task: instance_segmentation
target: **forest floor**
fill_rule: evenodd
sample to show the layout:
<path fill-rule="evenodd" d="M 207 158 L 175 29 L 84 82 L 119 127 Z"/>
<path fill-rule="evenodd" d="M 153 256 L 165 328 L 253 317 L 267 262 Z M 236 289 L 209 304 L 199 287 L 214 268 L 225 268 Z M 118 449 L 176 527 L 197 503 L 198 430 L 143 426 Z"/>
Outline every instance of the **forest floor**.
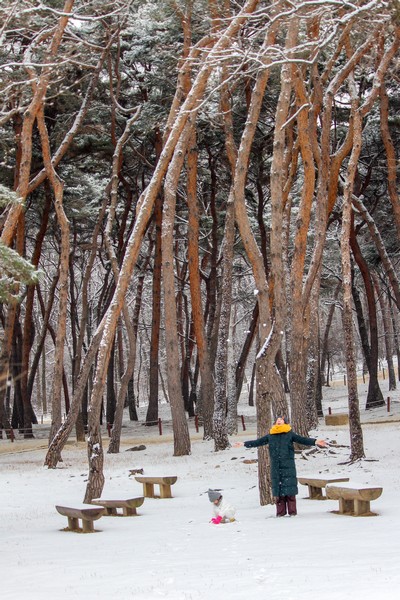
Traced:
<path fill-rule="evenodd" d="M 398 600 L 400 584 L 398 557 L 400 553 L 400 471 L 398 465 L 400 406 L 399 391 L 390 392 L 391 406 L 361 412 L 365 459 L 349 464 L 350 445 L 349 426 L 327 426 L 322 418 L 311 435 L 329 440 L 329 448 L 295 454 L 298 476 L 348 476 L 352 484 L 383 486 L 383 495 L 371 503 L 371 509 L 379 516 L 359 518 L 334 514 L 338 501 L 308 500 L 305 486 L 299 486 L 297 518 L 276 519 L 274 505 L 259 506 L 257 449 L 233 448 L 215 453 L 212 440 L 204 440 L 190 418 L 191 455 L 174 457 L 168 404 L 160 407 L 164 435 L 159 435 L 158 428 L 142 426 L 146 408 L 139 408 L 139 422 L 124 422 L 120 453 L 104 455 L 104 497 L 134 497 L 143 495 L 142 487 L 131 474 L 132 470 L 143 469 L 145 475 L 175 475 L 178 479 L 172 490 L 172 500 L 146 499 L 138 511 L 139 517 L 123 518 L 104 517 L 95 523 L 96 534 L 82 535 L 64 530 L 68 522 L 55 509 L 56 505 L 81 505 L 86 488 L 88 464 L 86 443 L 75 443 L 73 435 L 62 452 L 63 460 L 55 469 L 44 468 L 48 430 L 47 424 L 35 427 L 35 439 L 0 440 L 0 561 L 2 565 L 1 590 L 2 600 L 102 600 L 114 597 L 124 600 L 240 600 L 259 597 L 271 600 L 309 600 L 310 595 L 330 600 L 377 599 Z M 207 494 L 209 488 L 220 489 L 229 503 L 236 507 L 236 522 L 217 526 L 210 523 L 211 507 Z M 244 415 L 246 431 L 238 418 L 238 433 L 230 441 L 254 439 L 256 433 L 255 408 L 247 406 L 245 395 L 239 405 L 239 415 Z M 324 412 L 346 412 L 346 388 L 335 385 L 324 389 Z M 366 389 L 359 385 L 360 404 L 364 405 Z M 103 438 L 106 453 L 107 432 Z"/>

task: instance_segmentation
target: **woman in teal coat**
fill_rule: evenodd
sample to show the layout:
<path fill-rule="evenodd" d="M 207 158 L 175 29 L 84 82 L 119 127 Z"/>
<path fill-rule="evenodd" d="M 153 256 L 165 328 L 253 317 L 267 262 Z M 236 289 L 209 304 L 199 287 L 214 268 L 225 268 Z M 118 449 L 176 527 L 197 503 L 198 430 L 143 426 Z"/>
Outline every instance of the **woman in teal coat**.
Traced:
<path fill-rule="evenodd" d="M 269 449 L 271 468 L 271 481 L 272 491 L 276 503 L 277 517 L 281 517 L 286 515 L 293 516 L 297 514 L 296 501 L 296 496 L 298 492 L 295 459 L 294 443 L 309 446 L 327 447 L 326 441 L 301 436 L 293 432 L 290 425 L 285 422 L 284 418 L 279 417 L 268 434 L 258 439 L 251 441 L 246 441 L 243 445 L 247 448 L 257 447 L 264 445 L 268 445 Z"/>

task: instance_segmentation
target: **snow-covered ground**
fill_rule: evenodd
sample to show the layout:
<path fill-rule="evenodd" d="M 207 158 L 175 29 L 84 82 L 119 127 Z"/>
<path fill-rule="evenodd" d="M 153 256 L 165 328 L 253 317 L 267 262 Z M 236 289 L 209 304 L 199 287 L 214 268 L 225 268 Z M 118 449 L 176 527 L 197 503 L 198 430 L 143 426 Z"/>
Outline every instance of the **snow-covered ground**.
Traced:
<path fill-rule="evenodd" d="M 333 514 L 338 502 L 308 500 L 306 487 L 300 485 L 297 518 L 276 519 L 274 506 L 259 506 L 256 465 L 243 462 L 257 456 L 256 451 L 237 447 L 215 454 L 212 442 L 202 440 L 191 421 L 192 454 L 184 457 L 174 457 L 170 426 L 164 413 L 163 436 L 158 436 L 158 429 L 126 424 L 120 454 L 105 455 L 105 485 L 103 496 L 141 496 L 143 487 L 130 475 L 130 469 L 143 468 L 146 475 L 178 475 L 171 499 L 145 499 L 137 517 L 104 517 L 94 523 L 98 533 L 84 534 L 63 531 L 68 522 L 54 510 L 56 504 L 82 504 L 87 476 L 86 445 L 70 441 L 63 452 L 63 461 L 55 471 L 44 468 L 45 440 L 0 440 L 0 520 L 1 600 L 27 598 L 31 600 L 104 600 L 110 598 L 144 600 L 245 600 L 258 597 L 270 600 L 308 600 L 312 597 L 334 600 L 360 599 L 369 600 L 397 600 L 400 596 L 400 477 L 399 462 L 400 440 L 400 392 L 383 393 L 391 396 L 391 411 L 384 408 L 362 413 L 366 460 L 352 465 L 341 464 L 349 457 L 349 428 L 325 426 L 323 419 L 313 435 L 337 442 L 337 446 L 296 457 L 298 475 L 315 474 L 343 475 L 358 483 L 383 486 L 383 495 L 370 505 L 379 516 L 358 518 Z M 211 506 L 206 493 L 209 487 L 221 489 L 224 497 L 237 508 L 237 522 L 217 526 L 210 524 Z M 324 406 L 341 413 L 346 407 L 346 390 L 342 385 L 324 389 Z M 246 432 L 239 420 L 239 432 L 231 441 L 255 438 L 254 410 L 243 404 L 238 412 L 245 415 Z M 146 444 L 144 451 L 129 451 L 138 444 Z M 361 405 L 366 387 L 360 386 Z"/>

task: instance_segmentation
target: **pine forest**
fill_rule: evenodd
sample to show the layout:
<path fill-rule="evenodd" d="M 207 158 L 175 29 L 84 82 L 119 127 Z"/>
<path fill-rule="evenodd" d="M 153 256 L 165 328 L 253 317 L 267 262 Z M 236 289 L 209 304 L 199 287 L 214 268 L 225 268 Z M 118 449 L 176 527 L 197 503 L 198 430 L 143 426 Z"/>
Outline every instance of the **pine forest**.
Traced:
<path fill-rule="evenodd" d="M 237 432 L 239 397 L 256 407 L 258 433 L 262 434 L 278 414 L 289 418 L 296 431 L 305 437 L 323 415 L 321 400 L 334 372 L 345 372 L 350 428 L 350 462 L 364 457 L 357 379 L 361 370 L 369 385 L 365 409 L 372 410 L 386 403 L 378 371 L 383 362 L 387 370 L 386 391 L 397 389 L 400 357 L 400 201 L 399 197 L 400 109 L 400 0 L 65 0 L 1 0 L 0 7 L 0 429 L 3 437 L 34 438 L 36 426 L 44 415 L 50 424 L 45 467 L 56 468 L 68 437 L 87 442 L 89 472 L 85 502 L 102 495 L 105 453 L 119 453 L 123 419 L 138 420 L 138 406 L 144 406 L 149 434 L 158 421 L 160 402 L 169 404 L 173 433 L 173 456 L 191 453 L 188 419 L 198 418 L 205 439 L 213 440 L 215 452 L 230 448 L 229 436 Z M 271 503 L 267 454 L 259 467 L 261 504 Z"/>

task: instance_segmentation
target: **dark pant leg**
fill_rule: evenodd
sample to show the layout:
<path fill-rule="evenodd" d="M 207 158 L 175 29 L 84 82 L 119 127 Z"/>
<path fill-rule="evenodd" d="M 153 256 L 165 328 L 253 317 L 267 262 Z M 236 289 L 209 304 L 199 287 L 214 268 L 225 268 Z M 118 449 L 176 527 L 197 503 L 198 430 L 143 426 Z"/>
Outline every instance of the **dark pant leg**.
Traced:
<path fill-rule="evenodd" d="M 296 515 L 297 513 L 296 500 L 296 496 L 292 495 L 294 496 L 285 496 L 285 498 L 287 505 L 288 514 L 291 515 Z"/>
<path fill-rule="evenodd" d="M 279 517 L 285 516 L 287 511 L 286 506 L 286 501 L 284 496 L 281 496 L 276 498 L 276 516 Z"/>

